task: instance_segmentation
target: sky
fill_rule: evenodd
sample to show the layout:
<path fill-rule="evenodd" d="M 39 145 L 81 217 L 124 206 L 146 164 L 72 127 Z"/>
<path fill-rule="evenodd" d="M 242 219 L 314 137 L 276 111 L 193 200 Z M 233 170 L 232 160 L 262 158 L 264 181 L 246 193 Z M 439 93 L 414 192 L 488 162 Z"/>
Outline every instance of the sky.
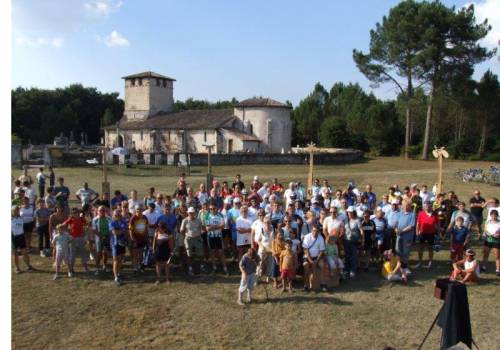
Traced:
<path fill-rule="evenodd" d="M 277 0 L 271 1 L 195 0 L 189 1 L 149 0 L 12 0 L 11 86 L 50 88 L 63 87 L 73 83 L 95 87 L 104 92 L 119 92 L 123 97 L 123 76 L 149 70 L 175 78 L 174 98 L 181 101 L 189 97 L 214 101 L 235 97 L 240 100 L 255 96 L 270 97 L 283 102 L 289 100 L 295 105 L 310 93 L 317 81 L 329 89 L 336 82 L 357 82 L 367 91 L 372 91 L 382 99 L 393 98 L 396 92 L 392 86 L 385 85 L 373 90 L 369 82 L 357 69 L 352 59 L 353 48 L 367 51 L 369 43 L 369 32 L 399 1 L 392 0 L 324 1 Z M 476 0 L 475 5 L 478 20 L 488 19 L 493 28 L 483 44 L 491 48 L 496 47 L 500 36 L 500 0 Z M 478 80 L 487 68 L 500 75 L 500 60 L 493 58 L 477 67 L 474 77 Z M 446 5 L 460 7 L 471 1 L 445 0 Z"/>

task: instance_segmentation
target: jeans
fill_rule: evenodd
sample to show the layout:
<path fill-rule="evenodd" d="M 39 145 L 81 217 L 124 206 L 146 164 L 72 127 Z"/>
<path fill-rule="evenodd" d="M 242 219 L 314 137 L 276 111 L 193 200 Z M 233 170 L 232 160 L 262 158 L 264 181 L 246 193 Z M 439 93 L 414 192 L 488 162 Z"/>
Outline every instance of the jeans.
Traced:
<path fill-rule="evenodd" d="M 343 241 L 344 246 L 345 258 L 345 270 L 348 271 L 352 272 L 356 272 L 358 267 L 358 242 L 354 241 L 346 240 Z"/>
<path fill-rule="evenodd" d="M 402 234 L 398 234 L 396 240 L 396 254 L 402 258 L 406 263 L 409 257 L 413 238 L 413 232 L 407 232 Z"/>
<path fill-rule="evenodd" d="M 40 226 L 37 227 L 37 232 L 39 236 L 38 243 L 38 247 L 40 251 L 44 249 L 50 249 L 50 241 L 48 228 L 48 224 Z"/>

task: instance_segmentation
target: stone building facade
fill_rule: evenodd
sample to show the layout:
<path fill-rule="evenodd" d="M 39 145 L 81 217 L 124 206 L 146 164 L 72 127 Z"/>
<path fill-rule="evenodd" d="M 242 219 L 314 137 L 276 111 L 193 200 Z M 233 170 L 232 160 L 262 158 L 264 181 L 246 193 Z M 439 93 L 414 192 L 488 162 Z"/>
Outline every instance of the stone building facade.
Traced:
<path fill-rule="evenodd" d="M 104 140 L 107 147 L 124 147 L 147 153 L 155 152 L 178 153 L 206 153 L 206 145 L 215 145 L 214 153 L 233 153 L 237 152 L 272 153 L 288 152 L 291 147 L 291 132 L 292 128 L 291 113 L 292 107 L 269 98 L 253 98 L 244 100 L 231 109 L 197 110 L 174 112 L 173 84 L 175 79 L 152 72 L 144 72 L 123 77 L 125 84 L 125 108 L 124 115 L 116 125 L 104 127 Z"/>

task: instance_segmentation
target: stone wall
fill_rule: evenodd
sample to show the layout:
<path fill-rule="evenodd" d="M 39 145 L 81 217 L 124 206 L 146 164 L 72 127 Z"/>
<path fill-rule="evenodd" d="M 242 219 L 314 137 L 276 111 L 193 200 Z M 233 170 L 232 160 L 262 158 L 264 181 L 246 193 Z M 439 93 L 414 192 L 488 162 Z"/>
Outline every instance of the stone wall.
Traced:
<path fill-rule="evenodd" d="M 11 165 L 15 167 L 19 167 L 20 168 L 22 164 L 22 145 L 15 144 L 11 144 Z"/>

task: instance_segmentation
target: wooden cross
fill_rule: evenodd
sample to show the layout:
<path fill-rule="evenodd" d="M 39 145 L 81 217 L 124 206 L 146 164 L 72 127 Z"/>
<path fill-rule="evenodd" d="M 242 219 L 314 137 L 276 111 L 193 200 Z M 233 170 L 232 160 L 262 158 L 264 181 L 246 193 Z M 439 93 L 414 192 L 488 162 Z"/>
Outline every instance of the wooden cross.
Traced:
<path fill-rule="evenodd" d="M 443 189 L 444 190 L 443 186 L 442 173 L 443 161 L 443 157 L 448 159 L 449 155 L 448 153 L 444 148 L 444 147 L 437 148 L 435 145 L 432 153 L 434 157 L 438 159 L 438 177 L 437 190 L 437 194 L 442 193 Z"/>
<path fill-rule="evenodd" d="M 215 147 L 215 144 L 203 144 L 203 146 L 207 148 L 208 153 L 207 166 L 208 164 L 207 175 L 207 189 L 210 193 L 210 191 L 212 187 L 212 177 L 211 158 L 211 152 L 213 147 Z"/>
<path fill-rule="evenodd" d="M 314 153 L 317 149 L 314 143 L 312 142 L 311 141 L 306 149 L 309 153 L 309 168 L 307 188 L 307 197 L 310 199 L 312 195 L 313 176 L 314 160 Z"/>

